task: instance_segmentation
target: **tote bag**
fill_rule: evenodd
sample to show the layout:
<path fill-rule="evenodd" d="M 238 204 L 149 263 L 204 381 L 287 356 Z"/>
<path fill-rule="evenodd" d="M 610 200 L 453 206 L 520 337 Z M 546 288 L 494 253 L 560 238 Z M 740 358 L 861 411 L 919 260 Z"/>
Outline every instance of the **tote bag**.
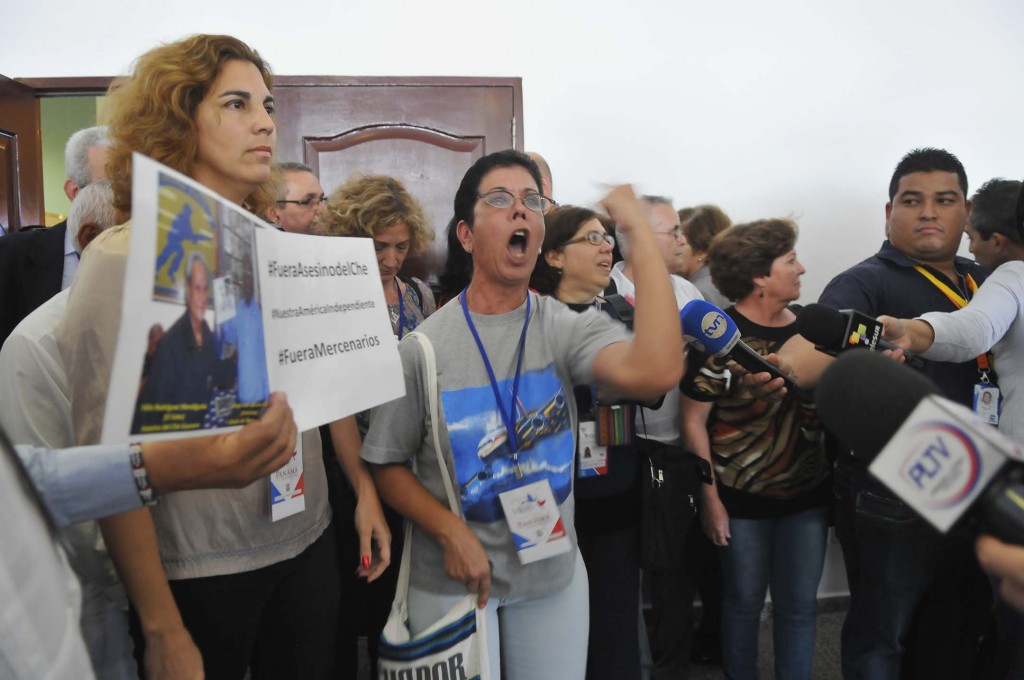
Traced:
<path fill-rule="evenodd" d="M 491 680 L 486 637 L 486 613 L 477 606 L 477 595 L 469 592 L 439 620 L 419 635 L 412 636 L 409 629 L 408 594 L 411 565 L 412 525 L 406 521 L 405 540 L 393 606 L 380 638 L 378 668 L 379 680 Z M 440 422 L 437 402 L 436 363 L 432 345 L 425 335 L 414 331 L 406 336 L 418 340 L 423 351 L 428 403 L 431 418 L 433 441 L 443 479 L 450 509 L 462 519 L 461 505 L 457 502 L 448 469 L 443 457 L 439 433 Z"/>

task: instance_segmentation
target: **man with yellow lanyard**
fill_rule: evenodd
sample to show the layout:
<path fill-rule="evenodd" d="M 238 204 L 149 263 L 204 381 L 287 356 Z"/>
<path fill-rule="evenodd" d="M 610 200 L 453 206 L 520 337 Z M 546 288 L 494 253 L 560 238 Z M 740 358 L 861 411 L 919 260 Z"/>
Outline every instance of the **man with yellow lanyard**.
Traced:
<path fill-rule="evenodd" d="M 851 594 L 851 605 L 842 633 L 842 664 L 844 677 L 883 680 L 905 677 L 972 677 L 979 639 L 987 627 L 991 593 L 973 557 L 972 543 L 967 536 L 941 536 L 858 465 L 835 440 L 831 447 L 836 455 L 836 531 L 843 548 Z M 911 151 L 900 161 L 892 177 L 885 211 L 887 239 L 876 254 L 835 277 L 826 287 L 818 302 L 839 309 L 855 309 L 873 317 L 883 314 L 907 319 L 932 311 L 949 312 L 965 306 L 988 272 L 975 262 L 956 256 L 971 209 L 965 170 L 957 158 L 945 150 L 928 148 Z M 971 407 L 976 385 L 995 386 L 990 356 L 984 355 L 966 363 L 925 362 L 922 371 L 942 389 L 946 397 Z"/>

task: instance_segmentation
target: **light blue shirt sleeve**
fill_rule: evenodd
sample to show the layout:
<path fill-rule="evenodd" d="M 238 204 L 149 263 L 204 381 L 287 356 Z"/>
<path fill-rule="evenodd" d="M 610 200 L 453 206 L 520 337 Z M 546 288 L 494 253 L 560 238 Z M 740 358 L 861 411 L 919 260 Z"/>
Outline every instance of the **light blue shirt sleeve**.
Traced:
<path fill-rule="evenodd" d="M 131 468 L 128 448 L 124 446 L 84 446 L 56 450 L 22 445 L 16 445 L 15 449 L 27 472 L 39 491 L 48 509 L 59 527 L 108 516 L 139 508 L 142 504 Z"/>

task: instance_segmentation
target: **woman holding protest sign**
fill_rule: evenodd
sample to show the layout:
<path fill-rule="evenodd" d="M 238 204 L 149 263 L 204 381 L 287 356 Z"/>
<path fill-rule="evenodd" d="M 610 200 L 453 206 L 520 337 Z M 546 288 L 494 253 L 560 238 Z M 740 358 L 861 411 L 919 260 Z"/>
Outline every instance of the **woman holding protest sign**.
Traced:
<path fill-rule="evenodd" d="M 334 634 L 338 613 L 338 569 L 333 532 L 326 531 L 331 520 L 317 431 L 308 431 L 300 438 L 306 508 L 291 516 L 272 522 L 268 483 L 259 482 L 240 489 L 181 492 L 165 496 L 158 505 L 105 520 L 102 526 L 109 548 L 132 601 L 137 654 L 149 677 L 193 677 L 240 678 L 284 677 L 327 678 L 334 674 Z M 271 71 L 257 52 L 231 36 L 198 35 L 148 51 L 136 63 L 132 74 L 115 82 L 109 96 L 111 145 L 108 168 L 117 207 L 126 217 L 132 207 L 132 151 L 140 152 L 186 175 L 225 198 L 258 213 L 275 199 L 270 166 L 277 146 Z M 129 224 L 109 230 L 85 251 L 67 312 L 57 332 L 72 391 L 72 415 L 79 444 L 94 443 L 99 435 L 120 319 L 127 254 L 132 228 Z M 377 575 L 386 565 L 386 546 L 383 561 L 361 569 L 368 576 Z"/>

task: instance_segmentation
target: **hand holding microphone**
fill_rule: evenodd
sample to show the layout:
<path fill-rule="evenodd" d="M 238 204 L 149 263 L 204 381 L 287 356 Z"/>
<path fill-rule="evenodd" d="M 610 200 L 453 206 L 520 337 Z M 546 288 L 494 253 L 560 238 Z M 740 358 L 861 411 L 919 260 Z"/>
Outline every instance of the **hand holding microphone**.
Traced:
<path fill-rule="evenodd" d="M 808 304 L 797 317 L 796 327 L 799 334 L 814 344 L 816 349 L 830 355 L 835 356 L 850 349 L 863 348 L 878 352 L 900 350 L 908 364 L 919 368 L 924 364 L 909 351 L 910 345 L 909 340 L 895 344 L 884 338 L 897 340 L 903 335 L 902 328 L 898 331 L 893 327 L 887 327 L 883 320 L 891 317 L 874 318 L 852 309 L 839 310 L 820 304 Z"/>
<path fill-rule="evenodd" d="M 826 427 L 853 449 L 854 458 L 939 531 L 945 532 L 963 517 L 982 526 L 983 530 L 1011 543 L 1024 546 L 1024 465 L 1024 450 L 961 405 L 939 396 L 936 386 L 919 373 L 871 352 L 854 352 L 840 356 L 822 375 L 815 394 L 819 413 Z"/>
<path fill-rule="evenodd" d="M 752 373 L 769 373 L 773 378 L 783 378 L 786 389 L 793 390 L 797 387 L 792 378 L 743 342 L 735 322 L 717 306 L 704 300 L 690 300 L 680 312 L 684 340 L 694 348 L 718 358 L 729 358 Z"/>

